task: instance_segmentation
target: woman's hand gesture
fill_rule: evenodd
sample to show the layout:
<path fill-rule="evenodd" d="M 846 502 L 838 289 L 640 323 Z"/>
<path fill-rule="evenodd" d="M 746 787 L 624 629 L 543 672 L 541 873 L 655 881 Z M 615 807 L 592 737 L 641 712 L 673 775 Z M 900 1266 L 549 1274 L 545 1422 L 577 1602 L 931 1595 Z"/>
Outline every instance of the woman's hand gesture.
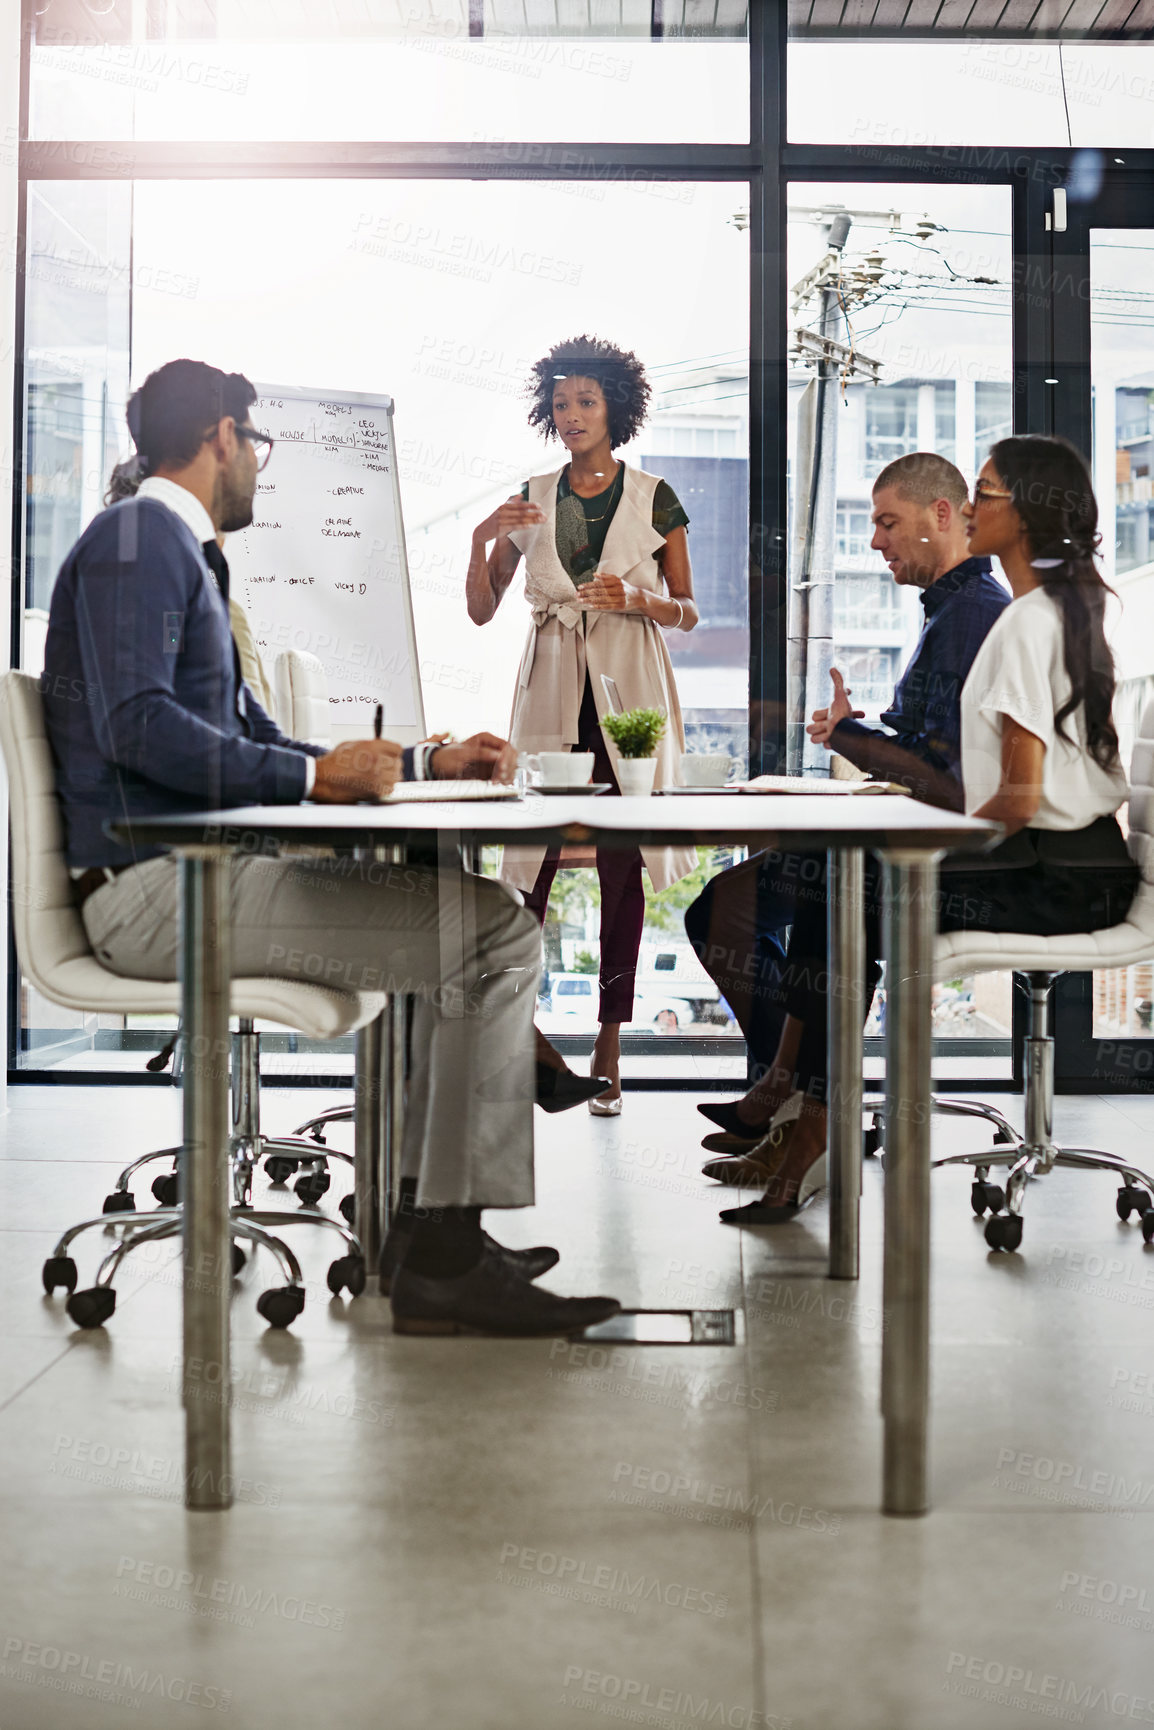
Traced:
<path fill-rule="evenodd" d="M 598 573 L 587 583 L 579 585 L 580 605 L 589 610 L 626 613 L 645 611 L 645 592 L 626 582 L 620 577 L 607 573 Z"/>
<path fill-rule="evenodd" d="M 502 504 L 473 531 L 473 544 L 485 544 L 498 538 L 507 537 L 511 530 L 535 526 L 544 522 L 545 516 L 540 507 L 525 500 L 519 494 L 512 496 Z"/>

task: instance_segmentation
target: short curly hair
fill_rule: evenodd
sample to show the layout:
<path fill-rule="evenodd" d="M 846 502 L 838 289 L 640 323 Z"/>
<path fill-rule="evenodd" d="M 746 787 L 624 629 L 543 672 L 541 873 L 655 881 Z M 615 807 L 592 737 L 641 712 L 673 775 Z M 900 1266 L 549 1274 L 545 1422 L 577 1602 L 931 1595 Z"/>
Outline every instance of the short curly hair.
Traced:
<path fill-rule="evenodd" d="M 546 440 L 558 437 L 551 408 L 556 379 L 575 376 L 594 379 L 601 388 L 608 406 L 609 438 L 613 449 L 631 442 L 646 420 L 651 391 L 644 367 L 636 355 L 598 337 L 584 334 L 559 343 L 533 365 L 525 391 L 530 400 L 528 425 L 539 428 Z"/>

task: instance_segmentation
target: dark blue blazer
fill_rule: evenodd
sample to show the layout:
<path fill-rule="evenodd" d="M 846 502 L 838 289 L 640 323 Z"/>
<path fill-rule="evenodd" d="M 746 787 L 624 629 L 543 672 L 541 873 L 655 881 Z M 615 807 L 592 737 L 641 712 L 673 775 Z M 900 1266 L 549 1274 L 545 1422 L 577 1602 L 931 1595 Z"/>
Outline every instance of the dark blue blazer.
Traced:
<path fill-rule="evenodd" d="M 161 848 L 127 850 L 109 839 L 103 826 L 112 819 L 242 805 L 299 802 L 306 791 L 306 756 L 323 754 L 319 747 L 286 738 L 240 680 L 226 606 L 193 533 L 177 515 L 154 499 L 129 499 L 97 515 L 69 554 L 59 574 L 51 604 L 42 690 L 64 821 L 69 866 L 121 865 L 155 855 Z"/>
<path fill-rule="evenodd" d="M 868 767 L 868 741 L 873 738 L 894 742 L 935 769 L 946 771 L 961 783 L 961 693 L 979 648 L 1012 597 L 993 575 L 989 558 L 973 556 L 943 575 L 920 595 L 925 621 L 913 655 L 897 684 L 891 705 L 879 718 L 893 732 L 888 735 L 855 720 L 841 721 L 831 738 L 832 749 L 841 750 L 861 767 Z"/>

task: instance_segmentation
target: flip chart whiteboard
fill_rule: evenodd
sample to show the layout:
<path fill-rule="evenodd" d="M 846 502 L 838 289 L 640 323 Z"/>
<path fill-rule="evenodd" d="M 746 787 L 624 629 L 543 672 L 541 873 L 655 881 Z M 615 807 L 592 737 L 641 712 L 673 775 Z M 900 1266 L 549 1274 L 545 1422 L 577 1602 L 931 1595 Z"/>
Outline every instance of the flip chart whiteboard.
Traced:
<path fill-rule="evenodd" d="M 226 549 L 233 591 L 244 607 L 270 678 L 277 654 L 292 647 L 314 653 L 326 668 L 333 740 L 371 736 L 376 705 L 384 705 L 384 736 L 406 745 L 426 736 L 397 470 L 392 398 L 261 384 L 251 412 L 252 423 L 275 440 L 270 461 L 257 480 L 252 527 L 228 535 Z"/>

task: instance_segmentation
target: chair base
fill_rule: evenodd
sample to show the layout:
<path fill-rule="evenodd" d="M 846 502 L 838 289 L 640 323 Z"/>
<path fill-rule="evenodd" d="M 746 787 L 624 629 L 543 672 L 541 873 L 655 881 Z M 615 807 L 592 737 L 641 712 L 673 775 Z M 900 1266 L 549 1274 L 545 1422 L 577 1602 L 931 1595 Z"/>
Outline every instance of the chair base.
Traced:
<path fill-rule="evenodd" d="M 231 1186 L 230 1233 L 233 1240 L 233 1274 L 241 1272 L 246 1258 L 234 1241 L 239 1237 L 269 1251 L 279 1263 L 286 1285 L 261 1293 L 257 1311 L 274 1327 L 287 1327 L 304 1308 L 304 1288 L 299 1261 L 285 1242 L 263 1228 L 307 1224 L 338 1233 L 343 1251 L 329 1266 L 326 1285 L 335 1297 L 345 1290 L 355 1297 L 365 1289 L 366 1269 L 362 1246 L 348 1224 L 318 1212 L 315 1204 L 329 1187 L 328 1159 L 339 1159 L 351 1165 L 353 1156 L 294 1137 L 265 1137 L 260 1130 L 259 1038 L 251 1020 L 241 1018 L 232 1043 L 232 1131 L 228 1148 Z M 70 1227 L 57 1242 L 41 1273 L 46 1293 L 67 1287 L 69 1315 L 83 1328 L 102 1326 L 116 1309 L 112 1280 L 123 1259 L 138 1247 L 181 1233 L 184 1218 L 179 1201 L 179 1148 L 168 1148 L 144 1155 L 125 1168 L 104 1204 L 103 1214 Z M 99 1226 L 125 1234 L 99 1265 L 95 1286 L 77 1292 L 77 1269 L 69 1250 L 76 1237 Z M 303 1204 L 300 1211 L 254 1209 L 252 1190 L 255 1168 L 262 1159 L 275 1182 L 305 1167 L 293 1188 Z M 170 1159 L 173 1169 L 155 1180 L 152 1189 L 161 1207 L 150 1213 L 137 1212 L 129 1186 L 134 1174 L 154 1161 Z M 277 1160 L 283 1162 L 279 1179 L 274 1172 Z"/>
<path fill-rule="evenodd" d="M 336 1122 L 353 1122 L 355 1115 L 354 1106 L 338 1106 L 329 1108 L 309 1119 L 294 1132 L 294 1137 L 299 1138 L 307 1135 L 317 1144 L 324 1146 L 324 1132 L 327 1127 Z"/>
<path fill-rule="evenodd" d="M 978 1218 L 989 1212 L 985 1233 L 987 1244 L 994 1250 L 1017 1250 L 1023 1238 L 1022 1210 L 1028 1181 L 1046 1175 L 1055 1165 L 1112 1172 L 1124 1180 L 1116 1198 L 1116 1213 L 1123 1222 L 1138 1214 L 1145 1243 L 1154 1242 L 1154 1178 L 1125 1157 L 1096 1149 L 1063 1146 L 1053 1140 L 1054 1053 L 1050 1022 L 1051 995 L 1056 974 L 1033 973 L 1026 975 L 1029 989 L 1029 1013 L 1025 1052 L 1025 1133 L 1018 1132 L 997 1108 L 980 1101 L 934 1098 L 933 1109 L 938 1114 L 981 1119 L 993 1125 L 995 1145 L 980 1152 L 951 1155 L 932 1162 L 934 1168 L 965 1164 L 975 1168 L 970 1202 Z M 877 1151 L 884 1137 L 885 1100 L 871 1096 L 862 1103 L 873 1119 L 865 1133 L 870 1151 Z M 1004 1188 L 988 1182 L 991 1167 L 1009 1167 Z"/>

